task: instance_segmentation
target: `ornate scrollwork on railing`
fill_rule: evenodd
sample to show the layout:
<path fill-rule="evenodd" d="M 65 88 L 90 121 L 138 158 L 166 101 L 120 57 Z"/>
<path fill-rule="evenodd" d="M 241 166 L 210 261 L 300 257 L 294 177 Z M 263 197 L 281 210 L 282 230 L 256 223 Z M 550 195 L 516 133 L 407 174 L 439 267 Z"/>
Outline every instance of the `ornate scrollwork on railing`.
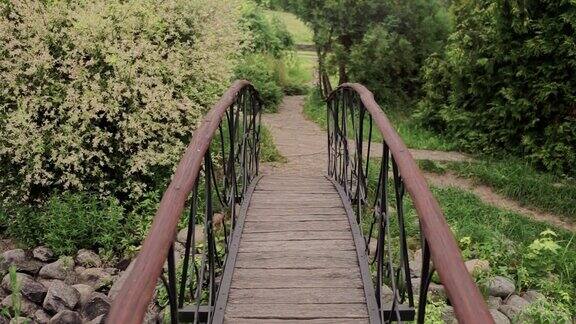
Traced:
<path fill-rule="evenodd" d="M 162 281 L 159 291 L 166 293 L 165 307 L 169 307 L 170 323 L 177 323 L 181 320 L 194 323 L 211 322 L 218 293 L 237 219 L 238 207 L 242 202 L 249 186 L 258 174 L 261 112 L 262 104 L 257 91 L 247 81 L 237 81 L 208 114 L 194 136 L 163 198 L 149 234 L 137 259 L 133 270 L 115 301 L 109 317 L 109 323 L 140 323 L 154 292 L 158 278 Z M 181 231 L 180 244 L 177 240 L 176 233 L 178 223 L 184 223 L 187 230 Z M 181 217 L 186 205 L 188 217 Z"/>
<path fill-rule="evenodd" d="M 489 314 L 478 290 L 466 271 L 457 246 L 440 210 L 410 154 L 367 89 L 357 84 L 344 84 L 333 92 L 327 100 L 328 173 L 342 188 L 352 205 L 360 231 L 364 237 L 365 248 L 367 255 L 375 239 L 376 247 L 370 262 L 375 295 L 381 322 L 416 320 L 420 323 L 424 322 L 429 287 L 434 269 L 431 264 L 431 256 L 447 289 L 448 296 L 455 307 L 459 319 L 465 319 L 473 315 L 491 322 Z M 404 200 L 407 188 L 418 216 L 419 239 L 422 253 L 421 264 L 412 267 L 422 269 L 418 277 L 412 278 L 409 256 L 407 228 Z M 470 310 L 470 301 L 475 302 L 477 309 Z M 378 143 L 373 142 L 375 135 L 379 135 Z M 416 294 L 418 298 L 417 307 L 415 301 Z M 455 277 L 462 282 L 454 282 Z M 467 298 L 463 303 L 461 298 Z"/>

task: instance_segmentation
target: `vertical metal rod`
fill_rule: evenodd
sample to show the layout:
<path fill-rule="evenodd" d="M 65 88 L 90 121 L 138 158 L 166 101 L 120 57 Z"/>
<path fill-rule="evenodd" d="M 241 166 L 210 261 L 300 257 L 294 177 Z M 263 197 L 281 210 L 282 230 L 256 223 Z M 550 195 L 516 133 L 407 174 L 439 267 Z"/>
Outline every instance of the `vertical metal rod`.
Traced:
<path fill-rule="evenodd" d="M 172 324 L 178 324 L 178 309 L 176 291 L 177 287 L 176 280 L 176 267 L 174 253 L 174 243 L 172 243 L 169 250 L 168 257 L 167 262 L 168 260 L 168 293 L 170 313 L 170 320 Z"/>

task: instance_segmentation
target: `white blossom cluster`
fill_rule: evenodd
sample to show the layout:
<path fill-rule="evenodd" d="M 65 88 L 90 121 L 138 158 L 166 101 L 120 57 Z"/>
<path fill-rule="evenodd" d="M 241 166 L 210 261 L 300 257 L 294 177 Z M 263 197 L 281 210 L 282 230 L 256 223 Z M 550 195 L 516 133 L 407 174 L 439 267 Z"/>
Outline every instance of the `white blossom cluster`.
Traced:
<path fill-rule="evenodd" d="M 3 199 L 28 199 L 38 197 L 51 190 L 89 190 L 135 198 L 139 197 L 160 173 L 169 175 L 182 154 L 202 116 L 228 86 L 236 60 L 246 42 L 239 25 L 240 5 L 236 0 L 84 0 L 56 1 L 8 0 L 0 2 L 0 194 Z"/>

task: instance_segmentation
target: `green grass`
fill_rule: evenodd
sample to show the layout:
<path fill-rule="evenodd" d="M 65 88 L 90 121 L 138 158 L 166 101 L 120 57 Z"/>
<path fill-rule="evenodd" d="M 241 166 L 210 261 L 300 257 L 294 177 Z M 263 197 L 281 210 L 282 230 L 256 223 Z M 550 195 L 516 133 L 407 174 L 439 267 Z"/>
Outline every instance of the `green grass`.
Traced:
<path fill-rule="evenodd" d="M 285 12 L 268 10 L 266 12 L 267 16 L 271 18 L 275 17 L 281 20 L 286 26 L 288 30 L 292 35 L 294 39 L 296 44 L 313 44 L 313 33 L 311 29 L 303 22 L 299 19 L 293 14 Z"/>
<path fill-rule="evenodd" d="M 437 198 L 445 214 L 447 221 L 461 244 L 465 257 L 486 259 L 490 262 L 493 273 L 514 278 L 521 289 L 536 288 L 559 301 L 573 306 L 576 296 L 576 244 L 574 234 L 551 226 L 546 223 L 534 221 L 516 213 L 502 210 L 484 203 L 473 194 L 456 188 L 432 188 L 433 193 Z M 533 256 L 534 250 L 533 241 L 542 239 L 541 233 L 551 228 L 557 235 L 554 240 L 560 248 L 555 252 L 545 251 L 540 255 Z M 565 300 L 567 294 L 570 300 Z"/>
<path fill-rule="evenodd" d="M 418 149 L 423 149 L 449 151 L 455 149 L 455 145 L 444 138 L 432 132 L 421 127 L 417 122 L 400 112 L 388 109 L 385 113 L 396 130 L 404 142 L 409 148 Z M 315 122 L 325 130 L 327 126 L 326 105 L 320 97 L 317 91 L 313 91 L 308 97 L 304 107 L 304 114 L 311 120 Z M 372 141 L 377 142 L 382 142 L 382 136 L 374 124 L 372 132 Z M 369 139 L 369 131 L 368 122 L 366 119 L 364 130 L 364 139 Z M 349 137 L 354 137 L 353 133 L 349 133 Z"/>
<path fill-rule="evenodd" d="M 275 162 L 284 163 L 286 162 L 286 158 L 280 154 L 277 148 L 274 143 L 273 138 L 269 130 L 263 125 L 261 125 L 260 144 L 261 142 L 260 161 L 263 162 Z"/>
<path fill-rule="evenodd" d="M 452 170 L 459 176 L 472 179 L 477 183 L 490 186 L 497 192 L 526 206 L 555 214 L 572 223 L 576 222 L 576 182 L 572 179 L 562 178 L 550 173 L 538 171 L 528 163 L 512 157 L 503 157 L 499 159 L 479 157 L 475 162 L 427 163 L 435 166 L 421 165 L 425 170 L 442 174 L 444 170 Z"/>
<path fill-rule="evenodd" d="M 576 241 L 575 234 L 555 227 L 544 222 L 535 221 L 516 213 L 500 209 L 485 203 L 472 193 L 456 188 L 443 188 L 431 187 L 431 191 L 438 201 L 449 225 L 455 236 L 466 260 L 478 258 L 488 260 L 491 266 L 491 275 L 501 275 L 515 279 L 519 291 L 530 289 L 536 289 L 549 296 L 554 305 L 576 312 L 574 307 L 576 299 Z M 409 247 L 414 250 L 419 248 L 420 235 L 416 212 L 409 196 L 404 200 L 405 222 Z M 376 185 L 379 166 L 376 159 L 372 159 L 369 178 L 369 195 L 373 198 Z M 397 222 L 395 218 L 395 208 L 391 207 L 391 233 L 394 243 L 398 236 Z M 388 200 L 391 205 L 395 202 L 392 185 L 390 183 Z M 487 276 L 481 276 L 476 279 L 480 287 Z M 368 229 L 369 219 L 364 219 L 363 228 Z"/>

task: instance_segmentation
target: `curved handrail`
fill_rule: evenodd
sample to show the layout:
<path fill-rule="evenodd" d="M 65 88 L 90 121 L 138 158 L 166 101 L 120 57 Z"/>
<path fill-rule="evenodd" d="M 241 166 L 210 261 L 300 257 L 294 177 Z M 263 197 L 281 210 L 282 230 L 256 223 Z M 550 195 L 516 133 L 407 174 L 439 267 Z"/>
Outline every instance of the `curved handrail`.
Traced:
<path fill-rule="evenodd" d="M 115 299 L 107 320 L 108 323 L 141 323 L 156 288 L 158 279 L 161 275 L 165 260 L 169 259 L 169 252 L 175 240 L 178 223 L 188 198 L 200 177 L 201 170 L 212 141 L 228 109 L 233 106 L 242 90 L 249 88 L 255 92 L 250 82 L 243 80 L 234 82 L 221 98 L 206 115 L 199 127 L 195 132 L 191 141 L 185 152 L 169 185 L 163 196 L 155 216 L 148 235 L 145 240 L 132 270 Z"/>
<path fill-rule="evenodd" d="M 447 223 L 439 205 L 429 189 L 426 181 L 408 149 L 399 136 L 369 90 L 361 84 L 345 83 L 333 91 L 327 98 L 328 104 L 340 92 L 347 90 L 355 92 L 358 96 L 382 135 L 384 142 L 393 158 L 404 185 L 410 195 L 419 218 L 422 232 L 428 245 L 434 266 L 440 277 L 456 315 L 460 323 L 493 323 L 492 317 L 479 290 L 466 269 L 456 241 Z"/>

